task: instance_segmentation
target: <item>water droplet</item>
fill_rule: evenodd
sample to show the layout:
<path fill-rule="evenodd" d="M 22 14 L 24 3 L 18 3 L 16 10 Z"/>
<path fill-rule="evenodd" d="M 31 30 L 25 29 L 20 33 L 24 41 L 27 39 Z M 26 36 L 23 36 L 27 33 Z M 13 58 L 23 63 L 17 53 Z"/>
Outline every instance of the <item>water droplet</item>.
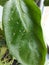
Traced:
<path fill-rule="evenodd" d="M 9 20 L 10 22 L 10 19 Z"/>
<path fill-rule="evenodd" d="M 18 31 L 21 32 L 21 30 Z"/>
<path fill-rule="evenodd" d="M 13 33 L 14 37 L 16 33 Z"/>

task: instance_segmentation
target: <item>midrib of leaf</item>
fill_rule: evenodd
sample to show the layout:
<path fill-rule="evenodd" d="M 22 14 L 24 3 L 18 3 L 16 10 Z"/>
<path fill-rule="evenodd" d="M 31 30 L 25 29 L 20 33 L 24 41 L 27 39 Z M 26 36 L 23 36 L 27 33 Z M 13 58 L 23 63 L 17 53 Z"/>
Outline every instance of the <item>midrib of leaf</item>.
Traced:
<path fill-rule="evenodd" d="M 22 20 L 22 25 L 23 25 L 27 33 L 29 30 L 27 29 L 29 29 L 27 25 L 24 21 L 24 17 L 23 16 L 25 15 L 23 14 L 27 15 L 27 13 L 25 14 L 25 11 L 24 13 L 21 7 L 20 0 L 16 0 L 16 2 L 15 3 L 20 16 L 21 22 Z M 31 20 L 30 19 L 30 21 L 31 21 Z M 28 22 L 29 24 L 29 21 Z"/>

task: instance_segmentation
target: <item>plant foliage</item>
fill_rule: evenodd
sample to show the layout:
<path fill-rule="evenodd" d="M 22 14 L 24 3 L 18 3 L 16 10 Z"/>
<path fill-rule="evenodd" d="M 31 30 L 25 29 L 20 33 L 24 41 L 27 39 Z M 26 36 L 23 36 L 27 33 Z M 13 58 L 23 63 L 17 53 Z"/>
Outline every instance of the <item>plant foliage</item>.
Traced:
<path fill-rule="evenodd" d="M 35 4 L 34 0 L 28 0 L 30 1 L 26 0 L 9 0 L 5 5 L 3 11 L 3 29 L 4 27 L 5 36 L 8 48 L 9 48 L 10 52 L 21 64 L 22 65 L 44 65 L 46 52 L 46 48 L 44 43 L 42 31 L 41 26 L 41 14 L 40 10 L 36 4 Z"/>

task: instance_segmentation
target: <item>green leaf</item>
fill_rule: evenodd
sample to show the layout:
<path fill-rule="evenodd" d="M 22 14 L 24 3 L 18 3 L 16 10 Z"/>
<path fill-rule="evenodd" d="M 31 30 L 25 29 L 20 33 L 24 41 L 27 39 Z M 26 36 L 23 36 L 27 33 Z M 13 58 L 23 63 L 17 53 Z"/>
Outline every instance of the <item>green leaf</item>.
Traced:
<path fill-rule="evenodd" d="M 44 43 L 43 38 L 41 26 L 41 21 L 40 23 L 41 19 L 41 14 L 40 10 L 33 0 L 28 0 L 30 1 L 26 0 L 11 0 L 9 1 L 8 1 L 4 7 L 3 12 L 3 26 L 5 34 L 7 45 L 9 49 L 11 54 L 16 57 L 17 60 L 23 65 L 44 65 L 46 52 L 46 48 Z"/>
<path fill-rule="evenodd" d="M 45 6 L 49 6 L 49 0 L 45 0 L 44 3 Z"/>
<path fill-rule="evenodd" d="M 5 4 L 8 0 L 0 0 L 0 5 L 4 6 Z"/>

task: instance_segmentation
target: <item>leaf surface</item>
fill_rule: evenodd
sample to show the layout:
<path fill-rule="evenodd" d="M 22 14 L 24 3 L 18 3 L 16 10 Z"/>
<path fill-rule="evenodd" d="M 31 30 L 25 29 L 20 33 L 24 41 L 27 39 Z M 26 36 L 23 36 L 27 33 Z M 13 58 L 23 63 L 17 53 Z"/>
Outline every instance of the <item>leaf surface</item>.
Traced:
<path fill-rule="evenodd" d="M 44 65 L 45 57 L 46 53 L 46 49 L 43 39 L 42 31 L 41 26 L 41 21 L 40 23 L 41 19 L 41 13 L 38 7 L 33 0 L 28 0 L 30 1 L 26 0 L 12 0 L 8 1 L 4 7 L 3 12 L 3 26 L 5 34 L 7 45 L 9 49 L 11 54 L 16 57 L 17 60 L 23 65 Z"/>

